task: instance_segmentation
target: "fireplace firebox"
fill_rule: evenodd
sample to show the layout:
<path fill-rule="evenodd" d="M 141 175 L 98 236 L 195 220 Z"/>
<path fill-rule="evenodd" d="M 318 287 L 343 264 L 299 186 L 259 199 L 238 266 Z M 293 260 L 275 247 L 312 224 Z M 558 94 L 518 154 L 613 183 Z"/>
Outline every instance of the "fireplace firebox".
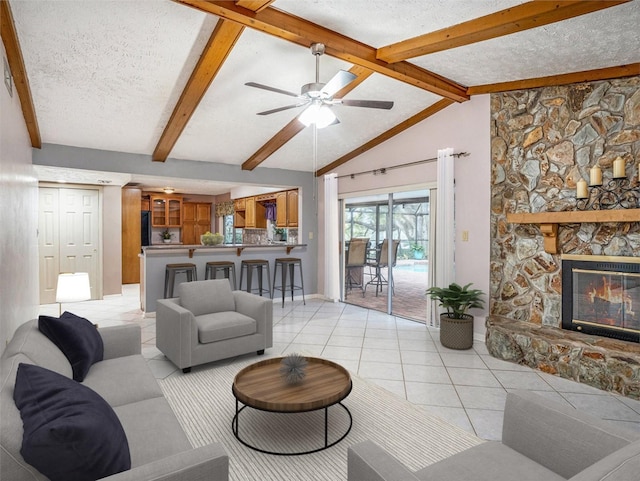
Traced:
<path fill-rule="evenodd" d="M 640 342 L 640 258 L 630 257 L 562 255 L 562 328 L 634 342 Z"/>

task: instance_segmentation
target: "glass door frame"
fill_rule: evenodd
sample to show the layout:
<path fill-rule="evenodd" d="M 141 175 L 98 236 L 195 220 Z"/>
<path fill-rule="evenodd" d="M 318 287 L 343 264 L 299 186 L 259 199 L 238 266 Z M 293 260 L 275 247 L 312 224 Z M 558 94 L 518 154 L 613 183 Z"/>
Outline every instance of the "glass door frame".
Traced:
<path fill-rule="evenodd" d="M 388 264 L 387 314 L 393 315 L 393 299 L 391 286 L 393 281 L 393 257 L 394 253 L 393 244 L 393 217 L 394 195 L 408 192 L 421 191 L 428 191 L 428 198 L 435 200 L 435 196 L 436 182 L 432 182 L 423 184 L 410 185 L 392 188 L 382 189 L 378 189 L 374 191 L 366 191 L 347 193 L 339 195 L 339 220 L 340 224 L 339 235 L 340 245 L 345 246 L 345 230 L 346 206 L 349 199 L 354 199 L 363 197 L 387 195 L 387 214 L 385 234 L 385 239 L 391 239 L 391 248 L 387 248 L 387 266 Z M 346 260 L 344 254 L 346 249 L 342 248 L 340 255 L 341 285 L 340 291 L 341 301 L 346 302 L 344 277 Z M 429 215 L 429 236 L 434 232 L 435 219 L 435 215 Z M 376 207 L 376 243 L 378 239 L 378 229 L 379 207 Z"/>

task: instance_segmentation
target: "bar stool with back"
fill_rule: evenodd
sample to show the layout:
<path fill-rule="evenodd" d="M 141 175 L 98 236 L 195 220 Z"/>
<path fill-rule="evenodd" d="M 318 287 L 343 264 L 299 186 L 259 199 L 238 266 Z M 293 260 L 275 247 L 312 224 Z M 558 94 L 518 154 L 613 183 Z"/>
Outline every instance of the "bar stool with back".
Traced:
<path fill-rule="evenodd" d="M 382 286 L 388 285 L 388 280 L 382 275 L 382 268 L 389 267 L 388 260 L 388 240 L 386 239 L 381 243 L 380 247 L 377 251 L 376 260 L 371 262 L 367 262 L 366 264 L 369 268 L 371 279 L 371 280 L 364 285 L 364 292 L 366 292 L 366 287 L 370 284 L 374 284 L 376 287 L 376 297 L 382 290 Z M 400 240 L 393 240 L 392 249 L 392 258 L 391 267 L 395 267 Z M 393 293 L 393 280 L 392 278 L 391 288 Z M 371 274 L 371 270 L 373 268 L 375 273 Z"/>
<path fill-rule="evenodd" d="M 345 298 L 347 290 L 352 290 L 353 286 L 360 287 L 363 291 L 363 297 L 364 295 L 363 269 L 366 263 L 366 259 L 369 242 L 369 238 L 353 238 L 349 243 L 347 254 L 347 258 L 345 266 L 346 270 L 345 289 Z"/>

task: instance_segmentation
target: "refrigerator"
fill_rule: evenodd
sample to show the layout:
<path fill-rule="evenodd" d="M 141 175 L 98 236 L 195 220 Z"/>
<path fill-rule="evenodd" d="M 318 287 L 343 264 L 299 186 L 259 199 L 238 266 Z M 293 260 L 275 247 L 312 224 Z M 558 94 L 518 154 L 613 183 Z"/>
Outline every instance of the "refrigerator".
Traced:
<path fill-rule="evenodd" d="M 141 211 L 141 246 L 148 246 L 152 244 L 152 239 L 151 216 L 151 211 Z"/>

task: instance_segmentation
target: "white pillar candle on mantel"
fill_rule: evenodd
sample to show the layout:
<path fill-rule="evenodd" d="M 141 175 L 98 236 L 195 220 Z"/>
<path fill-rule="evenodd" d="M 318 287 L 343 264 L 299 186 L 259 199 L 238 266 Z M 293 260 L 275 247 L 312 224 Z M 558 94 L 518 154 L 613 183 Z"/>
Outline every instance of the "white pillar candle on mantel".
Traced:
<path fill-rule="evenodd" d="M 622 157 L 618 157 L 614 160 L 613 165 L 613 178 L 622 178 L 626 177 L 625 166 L 625 161 Z"/>
<path fill-rule="evenodd" d="M 590 185 L 593 186 L 598 186 L 602 185 L 602 171 L 598 165 L 597 165 L 590 169 Z"/>
<path fill-rule="evenodd" d="M 576 197 L 577 199 L 581 199 L 588 198 L 587 182 L 583 179 L 582 178 L 577 182 L 576 187 Z"/>

